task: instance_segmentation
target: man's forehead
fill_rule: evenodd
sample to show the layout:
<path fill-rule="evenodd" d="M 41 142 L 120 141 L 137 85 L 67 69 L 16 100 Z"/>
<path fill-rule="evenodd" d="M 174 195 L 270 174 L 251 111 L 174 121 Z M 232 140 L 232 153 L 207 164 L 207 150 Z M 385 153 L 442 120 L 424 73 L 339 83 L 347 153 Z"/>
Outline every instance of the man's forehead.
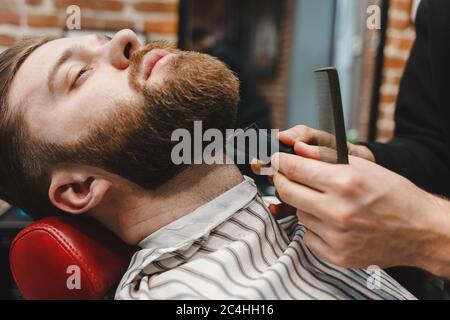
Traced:
<path fill-rule="evenodd" d="M 49 41 L 36 49 L 25 59 L 15 76 L 9 94 L 9 103 L 11 106 L 15 106 L 26 97 L 28 98 L 32 98 L 40 94 L 47 94 L 48 92 L 46 82 L 49 71 L 65 49 L 74 44 L 81 41 L 84 37 L 80 37 L 76 38 L 61 38 Z"/>

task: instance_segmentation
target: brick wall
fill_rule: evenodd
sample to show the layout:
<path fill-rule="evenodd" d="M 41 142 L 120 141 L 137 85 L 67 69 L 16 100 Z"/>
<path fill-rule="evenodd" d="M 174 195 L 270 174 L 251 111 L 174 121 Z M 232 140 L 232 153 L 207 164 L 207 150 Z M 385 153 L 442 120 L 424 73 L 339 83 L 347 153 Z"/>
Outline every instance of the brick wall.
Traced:
<path fill-rule="evenodd" d="M 377 140 L 383 142 L 387 141 L 392 137 L 395 127 L 394 118 L 395 106 L 401 77 L 413 43 L 415 38 L 414 24 L 412 14 L 414 7 L 417 3 L 413 0 L 391 0 L 388 15 L 388 22 L 386 42 L 384 50 L 384 62 L 382 84 L 380 91 L 379 115 L 376 126 L 377 128 Z"/>
<path fill-rule="evenodd" d="M 56 0 L 1 0 L 0 9 L 0 50 L 12 45 L 18 38 L 28 35 L 43 35 L 62 36 L 66 29 L 66 8 L 71 5 L 78 5 L 81 9 L 81 30 L 94 30 L 115 31 L 125 28 L 130 28 L 143 34 L 149 40 L 162 39 L 177 41 L 178 17 L 178 0 Z"/>
<path fill-rule="evenodd" d="M 283 0 L 283 10 L 280 31 L 279 54 L 276 75 L 273 79 L 260 82 L 260 87 L 261 91 L 271 106 L 271 111 L 272 127 L 277 128 L 284 128 L 285 124 L 285 118 L 287 111 L 287 105 L 289 82 L 289 76 L 291 61 L 292 42 L 293 30 L 294 16 L 296 0 Z"/>

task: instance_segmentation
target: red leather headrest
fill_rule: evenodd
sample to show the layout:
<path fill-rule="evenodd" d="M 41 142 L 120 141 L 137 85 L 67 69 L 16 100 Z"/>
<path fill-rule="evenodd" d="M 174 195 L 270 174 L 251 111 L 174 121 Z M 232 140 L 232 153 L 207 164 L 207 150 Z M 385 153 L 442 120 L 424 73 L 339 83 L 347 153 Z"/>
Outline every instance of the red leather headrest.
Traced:
<path fill-rule="evenodd" d="M 133 252 L 133 248 L 125 244 L 107 229 L 92 221 L 78 217 L 62 216 L 55 216 L 40 220 L 21 231 L 14 240 L 10 249 L 10 262 L 13 275 L 18 287 L 25 299 L 102 299 L 109 291 L 113 290 L 125 272 Z"/>

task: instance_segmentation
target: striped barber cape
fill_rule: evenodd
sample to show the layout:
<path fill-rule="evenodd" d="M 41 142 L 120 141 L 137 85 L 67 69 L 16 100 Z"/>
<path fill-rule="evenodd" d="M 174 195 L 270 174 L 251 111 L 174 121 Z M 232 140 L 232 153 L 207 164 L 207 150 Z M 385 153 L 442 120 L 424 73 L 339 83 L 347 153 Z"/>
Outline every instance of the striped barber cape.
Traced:
<path fill-rule="evenodd" d="M 320 259 L 306 247 L 303 241 L 304 228 L 294 215 L 276 222 L 262 200 L 253 181 L 248 177 L 243 182 L 192 212 L 173 222 L 149 236 L 139 243 L 140 250 L 134 254 L 129 266 L 116 291 L 115 299 L 249 299 L 254 300 L 271 299 L 415 299 L 410 293 L 382 270 L 346 269 L 332 265 Z"/>

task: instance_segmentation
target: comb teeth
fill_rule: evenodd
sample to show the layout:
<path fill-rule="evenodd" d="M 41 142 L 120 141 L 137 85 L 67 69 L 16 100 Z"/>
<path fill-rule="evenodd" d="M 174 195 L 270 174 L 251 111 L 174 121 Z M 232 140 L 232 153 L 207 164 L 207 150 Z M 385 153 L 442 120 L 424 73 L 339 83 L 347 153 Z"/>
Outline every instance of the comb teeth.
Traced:
<path fill-rule="evenodd" d="M 319 129 L 325 131 L 334 135 L 335 130 L 334 127 L 332 99 L 332 96 L 330 84 L 329 73 L 326 71 L 319 70 L 321 71 L 315 71 L 315 82 L 316 90 L 318 122 L 317 124 Z"/>
<path fill-rule="evenodd" d="M 348 151 L 346 139 L 346 135 L 339 79 L 337 70 L 331 67 L 319 69 L 314 72 L 315 76 L 316 91 L 317 97 L 318 119 L 318 128 L 334 135 L 336 144 L 337 154 L 337 163 L 342 164 L 348 164 Z"/>

